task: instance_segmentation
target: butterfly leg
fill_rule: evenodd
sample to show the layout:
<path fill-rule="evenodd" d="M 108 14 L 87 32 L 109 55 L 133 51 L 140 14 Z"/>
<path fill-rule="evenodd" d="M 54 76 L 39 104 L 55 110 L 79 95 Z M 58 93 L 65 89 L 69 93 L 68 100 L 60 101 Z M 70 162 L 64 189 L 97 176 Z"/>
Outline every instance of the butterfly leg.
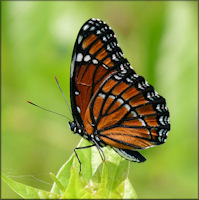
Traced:
<path fill-rule="evenodd" d="M 98 150 L 102 160 L 105 162 L 106 158 L 105 160 L 105 156 L 104 153 L 102 149 L 99 145 L 95 140 L 91 140 L 95 143 L 95 147 L 96 146 Z"/>
<path fill-rule="evenodd" d="M 74 151 L 80 165 L 80 168 L 79 175 L 81 171 L 81 162 L 77 153 L 76 150 L 80 149 L 84 149 L 89 148 L 93 146 L 95 146 L 95 144 L 91 145 L 82 147 L 78 147 L 74 148 Z"/>

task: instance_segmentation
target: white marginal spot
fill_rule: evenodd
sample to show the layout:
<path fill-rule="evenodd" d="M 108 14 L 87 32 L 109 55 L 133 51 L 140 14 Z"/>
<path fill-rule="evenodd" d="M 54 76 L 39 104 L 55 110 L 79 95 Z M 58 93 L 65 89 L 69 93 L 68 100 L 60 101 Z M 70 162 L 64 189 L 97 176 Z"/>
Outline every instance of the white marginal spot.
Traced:
<path fill-rule="evenodd" d="M 93 64 L 98 64 L 98 60 L 94 59 L 92 60 Z"/>
<path fill-rule="evenodd" d="M 77 62 L 81 62 L 83 57 L 84 56 L 80 53 L 78 53 L 76 59 Z"/>
<path fill-rule="evenodd" d="M 159 118 L 159 122 L 163 125 L 165 125 L 164 118 L 164 116 L 162 116 Z"/>
<path fill-rule="evenodd" d="M 157 111 L 162 112 L 162 109 L 159 107 L 162 105 L 158 104 L 157 103 L 156 110 L 159 110 Z"/>
<path fill-rule="evenodd" d="M 166 133 L 166 137 L 168 137 L 168 132 L 169 134 L 168 130 Z"/>
<path fill-rule="evenodd" d="M 159 97 L 159 95 L 155 90 L 155 96 Z"/>
<path fill-rule="evenodd" d="M 86 31 L 89 27 L 89 25 L 87 24 L 83 26 L 83 30 Z"/>
<path fill-rule="evenodd" d="M 79 35 L 78 40 L 78 44 L 80 44 L 83 38 L 83 36 L 81 35 Z"/>
<path fill-rule="evenodd" d="M 76 54 L 74 52 L 74 55 L 72 59 L 71 64 L 70 77 L 72 77 L 73 76 L 75 63 L 76 58 Z"/>
<path fill-rule="evenodd" d="M 99 29 L 96 33 L 97 34 L 101 34 L 102 33 Z"/>
<path fill-rule="evenodd" d="M 104 35 L 102 39 L 104 40 L 102 41 L 105 41 L 106 43 L 107 39 Z"/>
<path fill-rule="evenodd" d="M 93 25 L 90 29 L 90 31 L 96 30 L 95 29 L 95 27 Z"/>
<path fill-rule="evenodd" d="M 125 68 L 120 72 L 123 74 L 127 73 L 127 70 Z"/>
<path fill-rule="evenodd" d="M 162 141 L 162 137 L 159 136 L 158 139 L 161 143 Z"/>
<path fill-rule="evenodd" d="M 91 59 L 91 56 L 90 55 L 86 55 L 84 58 L 84 61 L 87 62 Z"/>
<path fill-rule="evenodd" d="M 141 84 L 142 83 L 138 83 L 138 88 L 143 90 L 144 89 Z M 148 97 L 148 96 L 147 95 L 147 97 Z"/>
<path fill-rule="evenodd" d="M 81 133 L 81 129 L 78 129 L 78 133 Z"/>
<path fill-rule="evenodd" d="M 113 54 L 112 57 L 113 60 L 117 59 L 116 58 L 115 54 Z"/>
<path fill-rule="evenodd" d="M 127 111 L 127 112 L 132 108 L 127 104 L 125 104 L 124 107 L 126 107 Z"/>
<path fill-rule="evenodd" d="M 80 113 L 81 111 L 80 107 L 78 106 L 76 107 L 78 112 Z"/>
<path fill-rule="evenodd" d="M 159 136 L 162 136 L 163 134 L 164 129 L 161 129 L 159 132 Z"/>
<path fill-rule="evenodd" d="M 111 47 L 114 48 L 115 47 L 114 43 L 110 43 Z"/>
<path fill-rule="evenodd" d="M 99 96 L 102 97 L 104 99 L 105 98 L 105 94 L 99 93 L 98 97 Z"/>
<path fill-rule="evenodd" d="M 107 50 L 112 50 L 109 44 L 107 46 Z"/>
<path fill-rule="evenodd" d="M 124 67 L 122 63 L 120 66 L 121 71 L 122 70 L 124 70 Z"/>
<path fill-rule="evenodd" d="M 133 80 L 129 79 L 131 78 L 126 78 L 127 82 L 132 83 L 133 83 Z"/>
<path fill-rule="evenodd" d="M 145 80 L 145 85 L 149 86 L 148 82 Z"/>
<path fill-rule="evenodd" d="M 154 100 L 151 95 L 149 91 L 147 94 L 147 98 L 153 101 Z"/>

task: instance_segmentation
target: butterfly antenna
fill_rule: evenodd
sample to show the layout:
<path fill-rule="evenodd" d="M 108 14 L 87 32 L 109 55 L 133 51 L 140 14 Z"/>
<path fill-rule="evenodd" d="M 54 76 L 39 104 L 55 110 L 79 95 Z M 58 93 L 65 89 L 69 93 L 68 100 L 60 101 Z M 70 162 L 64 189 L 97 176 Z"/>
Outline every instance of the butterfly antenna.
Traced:
<path fill-rule="evenodd" d="M 49 112 L 62 116 L 66 118 L 70 121 L 71 121 L 69 118 L 64 115 L 61 114 L 50 110 L 44 108 L 33 103 L 29 101 L 26 101 L 29 103 L 37 107 Z"/>
<path fill-rule="evenodd" d="M 62 90 L 58 81 L 57 77 L 54 75 L 54 77 L 60 90 L 65 101 L 72 116 L 72 113 L 69 105 L 68 104 L 68 103 Z"/>

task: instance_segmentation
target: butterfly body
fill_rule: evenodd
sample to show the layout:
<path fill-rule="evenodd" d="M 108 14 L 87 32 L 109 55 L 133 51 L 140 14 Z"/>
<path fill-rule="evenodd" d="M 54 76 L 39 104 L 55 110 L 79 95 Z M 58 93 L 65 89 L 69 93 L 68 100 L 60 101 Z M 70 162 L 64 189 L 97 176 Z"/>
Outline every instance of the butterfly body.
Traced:
<path fill-rule="evenodd" d="M 169 114 L 165 99 L 157 93 L 151 85 L 141 76 L 137 74 L 129 63 L 127 59 L 123 57 L 123 53 L 118 44 L 114 33 L 106 23 L 100 20 L 92 18 L 83 25 L 77 37 L 73 53 L 71 65 L 70 84 L 71 104 L 74 121 L 68 123 L 72 131 L 88 140 L 101 151 L 101 147 L 108 145 L 114 149 L 119 154 L 126 159 L 135 162 L 142 162 L 146 160 L 137 150 L 145 149 L 157 145 L 163 144 L 166 140 L 168 133 L 170 129 Z"/>

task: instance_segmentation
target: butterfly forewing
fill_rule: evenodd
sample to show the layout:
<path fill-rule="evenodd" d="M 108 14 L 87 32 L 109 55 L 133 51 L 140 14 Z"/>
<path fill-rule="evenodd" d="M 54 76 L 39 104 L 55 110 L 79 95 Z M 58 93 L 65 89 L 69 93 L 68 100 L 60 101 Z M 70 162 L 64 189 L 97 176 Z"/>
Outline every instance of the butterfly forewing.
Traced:
<path fill-rule="evenodd" d="M 85 115 L 86 110 L 91 98 L 98 89 L 103 81 L 108 76 L 120 67 L 120 64 L 126 61 L 122 56 L 122 52 L 120 48 L 117 43 L 114 33 L 107 24 L 99 20 L 94 19 L 90 19 L 81 28 L 76 41 L 73 53 L 71 65 L 71 102 L 74 120 L 80 125 L 83 124 L 83 120 Z"/>

